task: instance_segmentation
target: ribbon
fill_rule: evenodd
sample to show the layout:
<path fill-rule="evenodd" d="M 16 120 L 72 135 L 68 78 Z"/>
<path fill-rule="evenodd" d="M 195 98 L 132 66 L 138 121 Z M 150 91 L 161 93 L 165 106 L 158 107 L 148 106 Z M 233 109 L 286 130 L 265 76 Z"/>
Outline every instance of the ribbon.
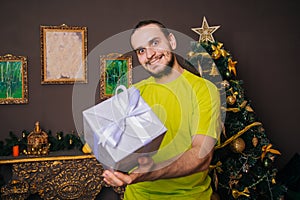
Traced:
<path fill-rule="evenodd" d="M 215 150 L 218 149 L 222 148 L 231 143 L 232 141 L 240 136 L 251 128 L 255 126 L 258 126 L 263 124 L 259 122 L 253 122 L 252 124 L 248 125 L 243 129 L 236 134 L 231 137 L 228 139 L 222 144 L 215 146 Z"/>
<path fill-rule="evenodd" d="M 116 94 L 113 99 L 112 97 L 113 104 L 114 102 L 117 107 L 118 111 L 121 113 L 122 117 L 118 119 L 115 119 L 108 124 L 108 125 L 104 127 L 97 133 L 99 137 L 98 144 L 102 143 L 103 148 L 107 142 L 110 146 L 116 147 L 120 141 L 121 137 L 125 130 L 126 123 L 126 119 L 131 118 L 135 118 L 135 116 L 138 116 L 147 112 L 151 109 L 149 106 L 138 106 L 140 95 L 138 90 L 132 87 L 133 91 L 130 95 L 129 95 L 128 91 L 125 86 L 121 85 L 116 88 Z M 123 90 L 125 97 L 124 99 L 121 99 L 119 94 L 118 93 L 119 90 Z M 147 133 L 141 131 L 140 130 L 139 135 L 141 135 L 145 138 L 147 138 Z M 139 124 L 139 123 L 136 119 L 134 122 Z M 100 136 L 99 132 L 103 133 Z"/>
<path fill-rule="evenodd" d="M 271 150 L 272 144 L 268 144 L 270 145 L 265 145 L 262 147 L 262 151 L 261 160 L 263 160 L 263 159 L 268 152 L 275 154 L 281 155 L 279 154 L 281 154 L 278 150 L 272 149 Z"/>
<path fill-rule="evenodd" d="M 249 106 L 247 109 L 247 101 L 243 101 L 242 104 L 241 104 L 236 108 L 229 108 L 221 107 L 222 110 L 228 112 L 233 112 L 235 113 L 241 111 L 242 108 L 246 107 L 246 110 L 249 112 L 253 112 L 252 108 Z"/>

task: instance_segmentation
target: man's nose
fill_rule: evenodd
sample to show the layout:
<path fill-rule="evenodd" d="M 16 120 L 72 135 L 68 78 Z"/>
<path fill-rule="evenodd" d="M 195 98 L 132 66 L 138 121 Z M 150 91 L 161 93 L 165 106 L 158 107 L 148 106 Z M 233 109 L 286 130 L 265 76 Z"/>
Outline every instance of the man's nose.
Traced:
<path fill-rule="evenodd" d="M 147 48 L 146 49 L 146 55 L 148 59 L 153 57 L 154 53 L 155 55 L 155 50 L 153 48 L 149 47 Z"/>

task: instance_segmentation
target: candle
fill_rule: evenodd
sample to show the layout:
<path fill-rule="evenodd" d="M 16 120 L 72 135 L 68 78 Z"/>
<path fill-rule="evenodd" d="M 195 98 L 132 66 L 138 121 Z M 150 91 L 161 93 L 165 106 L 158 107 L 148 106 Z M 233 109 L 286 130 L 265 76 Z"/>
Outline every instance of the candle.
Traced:
<path fill-rule="evenodd" d="M 15 145 L 14 147 L 13 145 L 13 155 L 14 157 L 18 157 L 19 155 L 19 145 Z"/>

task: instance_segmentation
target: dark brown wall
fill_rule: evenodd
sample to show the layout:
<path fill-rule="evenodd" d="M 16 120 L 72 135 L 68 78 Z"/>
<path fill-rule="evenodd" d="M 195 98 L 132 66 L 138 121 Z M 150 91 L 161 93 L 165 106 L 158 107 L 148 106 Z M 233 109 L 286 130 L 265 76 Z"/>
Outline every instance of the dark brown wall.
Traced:
<path fill-rule="evenodd" d="M 246 94 L 252 101 L 253 108 L 263 123 L 268 135 L 272 142 L 282 153 L 279 163 L 280 167 L 287 162 L 295 152 L 300 152 L 298 142 L 300 138 L 298 124 L 299 119 L 298 114 L 300 110 L 299 103 L 299 84 L 298 80 L 299 68 L 298 64 L 299 50 L 299 7 L 296 0 L 284 1 L 259 0 L 249 1 L 230 0 L 226 1 L 218 0 L 210 1 L 198 0 L 190 1 L 168 0 L 164 1 L 158 0 L 143 2 L 139 0 L 115 1 L 85 0 L 53 0 L 49 1 L 31 0 L 14 0 L 0 2 L 0 55 L 10 54 L 28 56 L 29 96 L 29 103 L 25 105 L 0 105 L 0 140 L 8 136 L 9 130 L 20 135 L 22 130 L 32 130 L 35 121 L 39 120 L 43 129 L 68 132 L 75 129 L 72 113 L 72 85 L 41 85 L 40 44 L 39 25 L 59 25 L 63 24 L 88 27 L 88 53 L 100 43 L 111 36 L 132 28 L 139 19 L 151 18 L 159 20 L 166 24 L 169 28 L 179 31 L 197 40 L 198 36 L 191 31 L 191 27 L 200 27 L 204 15 L 210 25 L 221 25 L 220 29 L 214 34 L 215 39 L 223 43 L 225 47 L 238 62 L 237 69 L 239 78 L 243 80 Z"/>

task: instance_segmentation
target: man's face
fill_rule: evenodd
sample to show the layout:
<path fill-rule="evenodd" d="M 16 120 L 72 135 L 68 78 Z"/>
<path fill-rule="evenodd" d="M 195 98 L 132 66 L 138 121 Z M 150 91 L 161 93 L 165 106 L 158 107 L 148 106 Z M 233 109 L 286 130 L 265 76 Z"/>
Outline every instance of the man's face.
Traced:
<path fill-rule="evenodd" d="M 143 26 L 137 29 L 133 34 L 131 38 L 131 42 L 132 46 L 136 52 L 138 59 L 140 63 L 150 74 L 156 78 L 161 78 L 161 77 L 170 73 L 174 63 L 174 56 L 171 51 L 173 48 L 169 40 L 175 39 L 172 37 L 167 38 L 158 26 L 154 24 L 148 24 L 150 25 Z"/>

